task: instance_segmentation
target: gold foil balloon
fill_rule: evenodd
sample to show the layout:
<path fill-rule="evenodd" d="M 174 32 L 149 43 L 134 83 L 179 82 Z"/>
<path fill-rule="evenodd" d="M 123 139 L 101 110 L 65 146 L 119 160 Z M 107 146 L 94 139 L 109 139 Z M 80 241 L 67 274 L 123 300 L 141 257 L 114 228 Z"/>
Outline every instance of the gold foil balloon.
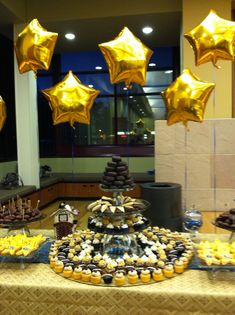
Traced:
<path fill-rule="evenodd" d="M 94 101 L 97 96 L 100 92 L 81 83 L 79 79 L 70 71 L 68 73 L 61 82 L 50 88 L 42 90 L 42 92 L 49 102 L 51 108 L 53 112 L 53 121 L 54 125 L 66 122 L 69 122 L 72 128 L 75 122 L 87 124 L 91 123 L 90 122 L 90 111 L 92 107 Z"/>
<path fill-rule="evenodd" d="M 165 90 L 161 94 L 165 102 L 167 111 L 167 120 L 168 126 L 178 122 L 182 122 L 186 126 L 188 121 L 203 122 L 204 113 L 208 99 L 211 93 L 215 85 L 216 84 L 202 81 L 188 69 L 185 69 L 181 75 Z"/>
<path fill-rule="evenodd" d="M 203 20 L 201 24 L 197 26 L 189 32 L 184 35 L 191 45 L 194 51 L 195 57 L 195 63 L 197 66 L 210 61 L 217 67 L 216 62 L 217 64 L 218 59 L 230 60 L 234 60 L 234 52 L 235 30 L 235 23 L 228 20 L 223 19 L 218 16 L 215 11 L 211 10 L 208 16 Z"/>
<path fill-rule="evenodd" d="M 146 72 L 149 60 L 153 52 L 146 46 L 137 38 L 133 34 L 126 26 L 117 37 L 113 40 L 105 43 L 99 44 L 99 46 L 105 58 L 108 65 L 111 83 L 118 83 L 124 81 L 126 85 L 129 89 L 132 81 L 140 85 L 144 85 L 146 82 Z"/>
<path fill-rule="evenodd" d="M 0 131 L 1 131 L 5 122 L 7 115 L 6 110 L 6 106 L 4 101 L 0 95 Z"/>
<path fill-rule="evenodd" d="M 51 60 L 58 35 L 57 33 L 49 32 L 40 25 L 37 19 L 35 19 L 30 22 L 18 36 L 15 43 L 15 50 L 18 63 L 18 67 L 21 74 L 32 70 L 36 73 L 38 69 L 42 69 L 49 70 Z"/>
<path fill-rule="evenodd" d="M 136 126 L 139 128 L 143 128 L 145 124 L 143 120 L 141 118 L 137 121 L 136 122 Z"/>

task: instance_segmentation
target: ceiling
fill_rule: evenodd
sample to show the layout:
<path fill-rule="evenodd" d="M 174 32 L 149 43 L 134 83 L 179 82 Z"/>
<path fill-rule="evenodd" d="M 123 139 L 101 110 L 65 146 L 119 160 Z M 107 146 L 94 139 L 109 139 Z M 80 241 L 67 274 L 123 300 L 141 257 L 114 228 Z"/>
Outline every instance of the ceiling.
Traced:
<path fill-rule="evenodd" d="M 69 51 L 93 51 L 98 49 L 98 44 L 104 42 L 112 40 L 117 36 L 125 25 L 145 44 L 151 48 L 167 46 L 179 46 L 181 25 L 181 12 L 179 4 L 182 1 L 176 0 L 172 0 L 158 1 L 148 0 L 146 6 L 142 1 L 136 0 L 136 8 L 132 8 L 131 4 L 129 4 L 129 11 L 126 7 L 119 10 L 105 7 L 102 12 L 102 7 L 97 6 L 98 1 L 90 0 L 91 10 L 89 10 L 89 5 L 83 5 L 82 9 L 78 6 L 81 1 L 74 1 L 70 0 L 64 1 L 46 0 L 50 6 L 44 7 L 46 1 L 22 0 L 0 0 L 0 32 L 6 36 L 12 38 L 13 36 L 12 25 L 15 23 L 23 23 L 22 30 L 26 20 L 30 21 L 33 18 L 37 18 L 43 27 L 50 31 L 59 33 L 59 35 L 56 47 L 56 52 Z M 63 37 L 66 32 L 72 32 L 76 34 L 76 39 L 70 42 Z M 144 35 L 141 30 L 146 25 L 151 26 L 154 30 L 152 34 L 148 35 Z M 99 2 L 111 3 L 113 1 L 100 0 Z M 96 7 L 93 6 L 96 2 L 97 10 L 97 17 L 95 17 Z M 70 4 L 77 5 L 76 7 L 67 6 Z M 152 12 L 150 4 L 158 3 L 158 5 L 152 5 Z M 145 10 L 141 9 L 140 5 L 145 6 Z M 141 11 L 147 11 L 141 15 Z M 77 9 L 77 14 L 73 13 Z M 57 5 L 59 12 L 56 11 Z M 64 7 L 64 15 L 62 14 Z"/>

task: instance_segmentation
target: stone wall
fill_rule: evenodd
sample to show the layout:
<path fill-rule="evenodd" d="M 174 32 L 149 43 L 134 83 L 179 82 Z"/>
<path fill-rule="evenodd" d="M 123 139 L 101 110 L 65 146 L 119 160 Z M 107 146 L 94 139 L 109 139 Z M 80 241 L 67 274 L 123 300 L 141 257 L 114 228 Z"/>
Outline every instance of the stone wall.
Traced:
<path fill-rule="evenodd" d="M 155 159 L 156 181 L 170 181 L 182 184 L 184 199 L 188 208 L 193 204 L 201 210 L 208 211 L 212 210 L 221 211 L 229 208 L 235 206 L 234 200 L 235 198 L 235 119 L 214 119 L 212 120 L 206 120 L 202 123 L 197 123 L 189 122 L 187 134 L 183 125 L 178 123 L 171 126 L 167 126 L 166 121 L 155 121 Z M 184 186 L 187 182 L 187 187 Z"/>

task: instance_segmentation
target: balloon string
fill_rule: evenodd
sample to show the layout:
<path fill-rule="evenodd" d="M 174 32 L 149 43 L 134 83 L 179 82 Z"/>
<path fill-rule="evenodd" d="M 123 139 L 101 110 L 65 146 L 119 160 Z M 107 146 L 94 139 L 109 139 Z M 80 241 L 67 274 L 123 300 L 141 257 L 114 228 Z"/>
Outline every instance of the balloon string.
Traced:
<path fill-rule="evenodd" d="M 129 118 L 130 120 L 129 113 L 129 89 L 127 89 L 126 92 L 126 114 L 125 114 L 127 121 L 127 128 L 126 133 L 128 133 L 126 140 L 127 138 L 127 149 L 126 151 L 127 155 L 127 159 L 128 169 L 129 167 L 129 159 L 130 161 L 129 155 L 130 137 L 130 133 L 129 126 L 130 128 L 130 123 Z"/>
<path fill-rule="evenodd" d="M 71 138 L 72 142 L 71 140 L 72 144 L 72 172 L 74 176 L 74 153 L 75 147 L 74 149 L 75 141 L 75 134 L 76 130 L 75 128 L 71 128 L 71 134 L 72 140 Z"/>
<path fill-rule="evenodd" d="M 216 204 L 217 196 L 217 190 L 216 192 L 217 187 L 216 168 L 216 113 L 215 109 L 216 95 L 216 90 L 214 87 L 213 94 L 213 134 L 213 186 L 214 190 L 213 188 L 214 210 L 214 221 L 216 218 L 216 212 L 217 208 Z M 215 84 L 216 80 L 216 69 L 217 68 L 213 67 L 213 81 Z M 216 229 L 215 227 L 214 229 Z"/>
<path fill-rule="evenodd" d="M 188 130 L 186 125 L 184 128 L 184 154 L 185 158 L 184 160 L 185 164 L 184 171 L 184 203 L 183 205 L 184 213 L 187 209 L 187 195 L 188 183 L 188 179 L 187 162 L 187 134 Z"/>

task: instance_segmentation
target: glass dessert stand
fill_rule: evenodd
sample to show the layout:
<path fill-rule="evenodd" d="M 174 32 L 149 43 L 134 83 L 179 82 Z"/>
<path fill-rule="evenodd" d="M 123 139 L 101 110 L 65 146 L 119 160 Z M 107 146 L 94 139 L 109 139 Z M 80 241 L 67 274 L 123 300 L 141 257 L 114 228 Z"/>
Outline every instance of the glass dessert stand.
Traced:
<path fill-rule="evenodd" d="M 140 231 L 146 228 L 150 225 L 150 221 L 145 218 L 145 220 L 142 225 L 135 229 L 127 224 L 129 216 L 138 215 L 142 216 L 142 212 L 146 210 L 150 205 L 147 201 L 138 199 L 137 201 L 141 203 L 144 207 L 141 209 L 133 209 L 132 211 L 122 212 L 114 212 L 94 213 L 94 218 L 105 218 L 108 222 L 112 222 L 110 229 L 109 224 L 103 228 L 103 231 L 93 228 L 89 226 L 90 229 L 96 232 L 100 232 L 104 233 L 103 244 L 103 248 L 102 250 L 103 254 L 106 254 L 113 259 L 122 258 L 124 254 L 135 255 L 141 256 L 143 253 L 143 251 L 137 242 L 135 232 Z M 133 190 L 134 186 L 129 188 L 121 189 L 104 189 L 101 184 L 100 187 L 105 192 L 113 192 L 114 205 L 117 207 L 122 206 L 124 197 L 121 193 L 126 192 Z M 125 228 L 119 228 L 119 226 L 123 227 Z"/>
<path fill-rule="evenodd" d="M 44 214 L 40 215 L 42 216 L 33 219 L 29 221 L 15 221 L 11 222 L 7 221 L 0 221 L 0 225 L 4 228 L 7 228 L 7 235 L 16 234 L 21 234 L 30 235 L 30 233 L 29 224 L 40 221 L 46 218 L 46 215 Z"/>

